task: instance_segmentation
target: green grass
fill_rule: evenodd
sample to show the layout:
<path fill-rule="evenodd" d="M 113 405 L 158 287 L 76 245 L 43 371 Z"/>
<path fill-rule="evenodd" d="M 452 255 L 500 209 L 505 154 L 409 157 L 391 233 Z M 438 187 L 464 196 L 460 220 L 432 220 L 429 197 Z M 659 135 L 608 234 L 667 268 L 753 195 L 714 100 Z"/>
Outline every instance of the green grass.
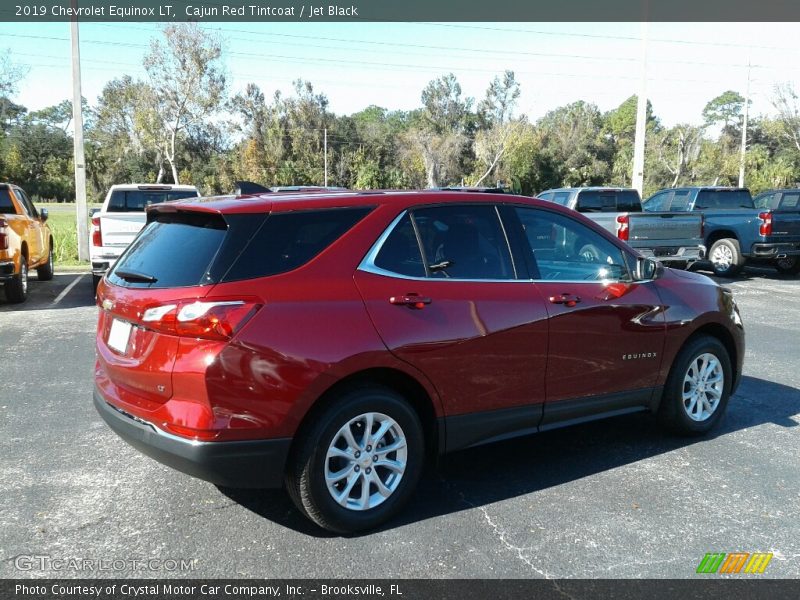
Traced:
<path fill-rule="evenodd" d="M 47 208 L 49 213 L 47 224 L 50 228 L 54 239 L 54 261 L 57 266 L 71 266 L 88 264 L 87 261 L 79 261 L 78 253 L 77 228 L 74 203 L 63 203 L 59 204 L 47 203 L 36 203 L 37 209 Z M 101 205 L 89 205 L 90 208 L 99 207 Z"/>

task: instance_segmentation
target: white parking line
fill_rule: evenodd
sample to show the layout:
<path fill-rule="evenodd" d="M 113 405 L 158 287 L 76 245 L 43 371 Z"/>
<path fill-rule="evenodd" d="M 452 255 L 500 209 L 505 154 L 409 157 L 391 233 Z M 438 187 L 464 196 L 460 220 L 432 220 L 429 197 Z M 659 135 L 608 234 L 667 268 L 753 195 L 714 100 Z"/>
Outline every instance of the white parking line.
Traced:
<path fill-rule="evenodd" d="M 58 296 L 54 300 L 51 305 L 54 306 L 58 304 L 74 287 L 86 273 L 78 275 Z"/>

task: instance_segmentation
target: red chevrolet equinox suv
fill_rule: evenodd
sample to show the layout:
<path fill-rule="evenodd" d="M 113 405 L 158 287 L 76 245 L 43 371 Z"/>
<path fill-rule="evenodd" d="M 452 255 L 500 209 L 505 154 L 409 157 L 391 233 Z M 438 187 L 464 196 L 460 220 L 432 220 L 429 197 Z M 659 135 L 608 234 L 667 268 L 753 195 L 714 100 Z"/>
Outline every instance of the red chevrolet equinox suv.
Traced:
<path fill-rule="evenodd" d="M 669 429 L 684 434 L 703 434 L 719 421 L 740 379 L 744 350 L 743 325 L 731 293 L 703 275 L 661 268 L 574 211 L 536 199 L 496 194 L 434 191 L 426 192 L 335 192 L 189 199 L 151 206 L 144 229 L 100 283 L 94 402 L 99 413 L 122 438 L 146 454 L 181 471 L 222 486 L 261 488 L 285 486 L 299 509 L 320 526 L 339 533 L 373 528 L 397 512 L 411 496 L 426 460 L 436 455 L 514 436 L 635 411 L 652 411 Z"/>

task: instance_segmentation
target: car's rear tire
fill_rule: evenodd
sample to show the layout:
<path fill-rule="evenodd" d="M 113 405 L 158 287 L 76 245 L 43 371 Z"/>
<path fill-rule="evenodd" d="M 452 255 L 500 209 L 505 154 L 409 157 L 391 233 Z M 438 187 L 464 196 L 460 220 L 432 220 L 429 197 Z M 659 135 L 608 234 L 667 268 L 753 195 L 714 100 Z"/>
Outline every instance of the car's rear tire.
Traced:
<path fill-rule="evenodd" d="M 714 427 L 722 417 L 728 403 L 733 377 L 730 357 L 725 347 L 717 338 L 707 335 L 698 335 L 688 340 L 675 359 L 666 383 L 658 413 L 659 422 L 673 432 L 682 435 L 700 435 L 706 433 Z"/>
<path fill-rule="evenodd" d="M 27 258 L 23 255 L 21 259 L 20 273 L 5 283 L 5 289 L 6 299 L 11 303 L 20 303 L 26 301 L 28 294 L 28 277 L 29 275 L 27 262 Z"/>
<path fill-rule="evenodd" d="M 53 279 L 54 273 L 54 260 L 52 246 L 51 246 L 48 252 L 48 257 L 47 262 L 43 265 L 37 268 L 37 276 L 38 280 L 43 281 L 48 281 Z"/>
<path fill-rule="evenodd" d="M 731 277 L 736 275 L 744 265 L 744 261 L 738 240 L 731 238 L 723 238 L 714 242 L 708 254 L 708 258 L 711 263 L 714 274 L 721 277 Z"/>
<path fill-rule="evenodd" d="M 417 414 L 399 394 L 381 386 L 367 386 L 349 390 L 331 401 L 298 436 L 287 467 L 286 488 L 298 509 L 320 526 L 332 532 L 344 534 L 375 528 L 396 514 L 408 500 L 413 492 L 422 470 L 425 453 L 423 431 Z M 365 436 L 368 427 L 372 436 Z"/>
<path fill-rule="evenodd" d="M 782 274 L 791 275 L 795 275 L 800 274 L 800 257 L 796 256 L 789 256 L 784 258 L 775 260 L 774 265 L 777 271 Z"/>

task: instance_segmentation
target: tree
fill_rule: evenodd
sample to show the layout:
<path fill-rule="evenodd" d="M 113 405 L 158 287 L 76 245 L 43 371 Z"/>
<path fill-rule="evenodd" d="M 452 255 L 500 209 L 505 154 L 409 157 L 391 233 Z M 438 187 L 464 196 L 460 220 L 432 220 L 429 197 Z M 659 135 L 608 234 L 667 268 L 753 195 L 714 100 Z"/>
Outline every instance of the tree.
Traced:
<path fill-rule="evenodd" d="M 723 122 L 723 130 L 727 130 L 731 126 L 738 125 L 742 117 L 745 100 L 738 92 L 728 90 L 707 103 L 702 112 L 703 119 L 708 126 Z"/>
<path fill-rule="evenodd" d="M 10 50 L 0 53 L 0 97 L 10 98 L 15 95 L 17 88 L 17 84 L 28 74 L 28 67 L 11 61 Z"/>
<path fill-rule="evenodd" d="M 658 137 L 657 144 L 659 157 L 662 163 L 673 177 L 670 187 L 676 187 L 689 168 L 691 163 L 697 160 L 702 138 L 702 129 L 686 124 L 681 124 L 664 131 Z"/>
<path fill-rule="evenodd" d="M 472 98 L 462 98 L 462 89 L 455 76 L 451 73 L 428 82 L 421 95 L 423 109 L 419 116 L 420 122 L 407 131 L 403 137 L 403 142 L 409 146 L 409 150 L 416 153 L 424 166 L 426 184 L 429 188 L 440 187 L 444 181 L 452 180 L 457 174 L 462 173 L 461 156 L 465 142 L 465 131 L 472 104 Z"/>
<path fill-rule="evenodd" d="M 791 84 L 787 83 L 782 85 L 776 85 L 773 97 L 772 102 L 778 113 L 777 121 L 780 127 L 781 136 L 792 144 L 796 150 L 800 151 L 800 105 L 798 96 Z"/>
<path fill-rule="evenodd" d="M 179 183 L 178 153 L 183 137 L 191 127 L 200 127 L 221 107 L 226 94 L 226 79 L 221 61 L 222 47 L 218 39 L 202 29 L 195 23 L 182 23 L 163 27 L 164 39 L 152 41 L 150 51 L 144 59 L 144 64 L 153 92 L 153 109 L 159 121 L 159 128 L 157 142 L 171 169 L 173 181 Z M 157 181 L 163 181 L 163 169 L 160 165 Z"/>
<path fill-rule="evenodd" d="M 604 114 L 603 134 L 608 137 L 613 146 L 613 156 L 611 164 L 611 183 L 622 186 L 632 185 L 634 147 L 638 99 L 637 95 L 632 95 L 617 108 Z M 653 112 L 652 104 L 648 100 L 646 110 L 646 142 L 652 141 L 650 140 L 661 127 Z M 646 152 L 649 143 L 646 143 Z"/>
<path fill-rule="evenodd" d="M 480 119 L 485 128 L 476 135 L 474 147 L 477 161 L 484 173 L 479 176 L 474 185 L 481 185 L 484 180 L 497 171 L 498 164 L 506 150 L 506 143 L 509 137 L 513 132 L 523 121 L 510 122 L 512 117 L 516 102 L 520 94 L 520 87 L 515 78 L 514 72 L 506 70 L 502 79 L 495 77 L 488 87 L 485 98 L 480 104 L 478 110 Z"/>
<path fill-rule="evenodd" d="M 608 180 L 613 147 L 609 140 L 603 133 L 603 120 L 602 115 L 596 105 L 582 101 L 578 101 L 549 112 L 537 122 L 537 127 L 541 130 L 543 151 L 549 154 L 549 159 L 552 164 L 559 165 L 560 185 L 571 186 L 601 185 Z"/>

